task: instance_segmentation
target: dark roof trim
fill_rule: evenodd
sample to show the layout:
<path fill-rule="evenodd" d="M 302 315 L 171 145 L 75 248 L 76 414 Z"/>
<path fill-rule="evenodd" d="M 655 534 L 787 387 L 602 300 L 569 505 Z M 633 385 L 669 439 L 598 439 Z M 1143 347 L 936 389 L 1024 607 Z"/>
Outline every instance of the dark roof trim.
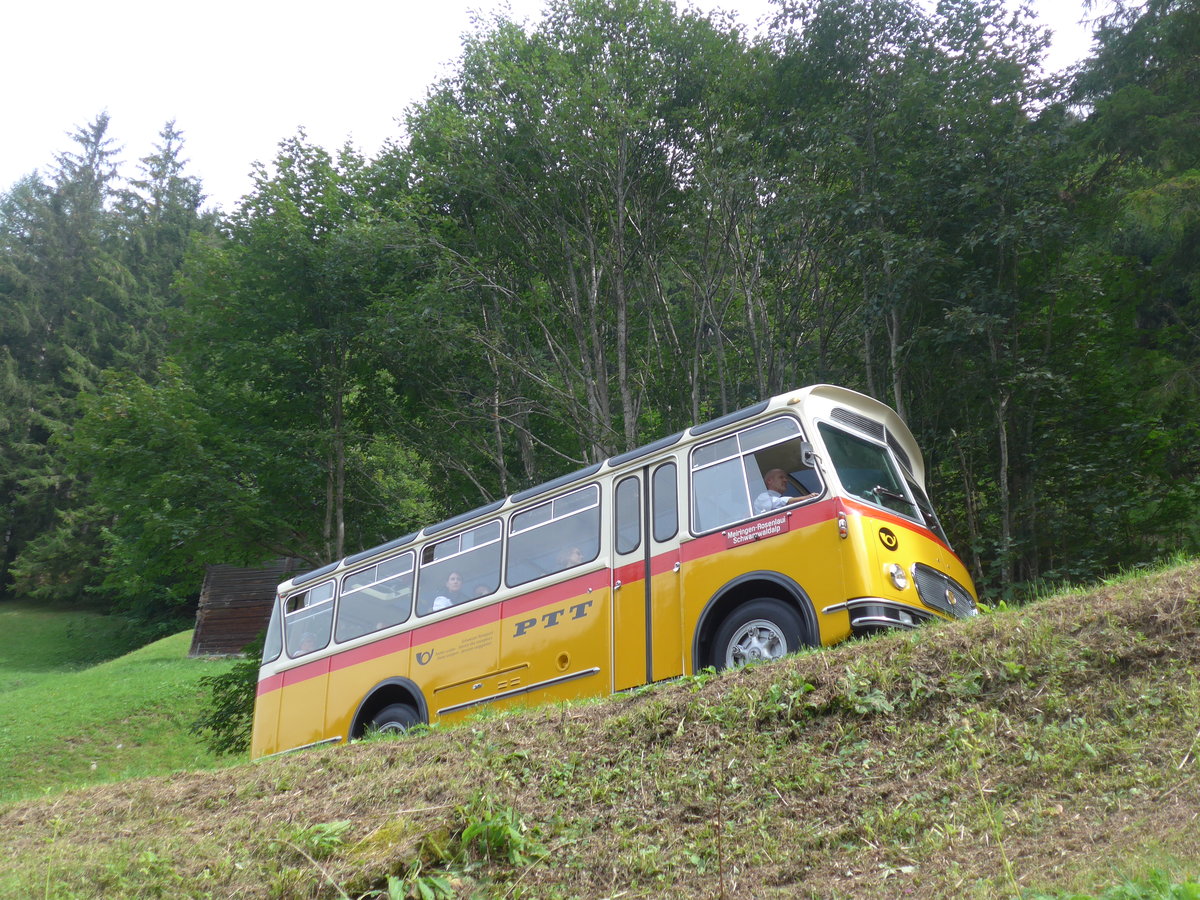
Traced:
<path fill-rule="evenodd" d="M 700 436 L 762 413 L 768 408 L 770 401 L 762 401 L 754 405 L 738 411 L 733 412 L 695 427 L 691 431 L 691 436 Z"/>
<path fill-rule="evenodd" d="M 348 567 L 376 555 L 398 548 L 413 541 L 416 537 L 418 533 L 414 532 L 373 548 L 368 549 L 347 557 L 344 562 Z"/>
<path fill-rule="evenodd" d="M 317 579 L 336 570 L 340 563 L 335 561 L 319 568 L 297 576 L 293 577 L 293 585 L 300 585 Z"/>
<path fill-rule="evenodd" d="M 681 431 L 638 448 L 623 453 L 608 460 L 610 466 L 616 467 L 638 459 L 650 454 L 667 448 L 677 443 L 684 433 Z"/>
<path fill-rule="evenodd" d="M 497 510 L 504 505 L 505 500 L 501 499 L 484 506 L 453 517 L 433 526 L 427 527 L 422 533 L 425 537 L 441 533 L 472 519 L 486 515 Z"/>
<path fill-rule="evenodd" d="M 519 503 L 593 476 L 599 471 L 604 463 L 597 463 L 584 469 L 568 474 L 539 485 L 514 494 L 511 498 L 513 503 Z"/>

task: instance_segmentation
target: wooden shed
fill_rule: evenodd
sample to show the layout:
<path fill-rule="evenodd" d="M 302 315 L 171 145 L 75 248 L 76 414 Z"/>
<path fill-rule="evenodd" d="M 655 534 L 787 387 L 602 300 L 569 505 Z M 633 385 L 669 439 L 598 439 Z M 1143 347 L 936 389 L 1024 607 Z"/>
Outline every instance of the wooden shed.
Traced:
<path fill-rule="evenodd" d="M 241 567 L 229 565 L 207 565 L 198 605 L 195 629 L 189 656 L 237 655 L 266 628 L 277 586 L 297 570 L 299 561 L 292 559 L 279 559 L 269 565 L 254 567 Z"/>

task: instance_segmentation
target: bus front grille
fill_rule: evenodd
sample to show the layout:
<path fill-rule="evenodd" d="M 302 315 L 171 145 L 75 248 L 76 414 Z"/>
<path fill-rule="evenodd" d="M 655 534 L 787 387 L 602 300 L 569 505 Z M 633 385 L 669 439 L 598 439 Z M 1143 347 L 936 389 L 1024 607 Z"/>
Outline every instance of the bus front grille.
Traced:
<path fill-rule="evenodd" d="M 970 593 L 961 585 L 945 574 L 929 566 L 918 563 L 914 567 L 914 578 L 918 593 L 923 603 L 927 606 L 958 618 L 968 618 L 977 614 L 976 604 Z"/>

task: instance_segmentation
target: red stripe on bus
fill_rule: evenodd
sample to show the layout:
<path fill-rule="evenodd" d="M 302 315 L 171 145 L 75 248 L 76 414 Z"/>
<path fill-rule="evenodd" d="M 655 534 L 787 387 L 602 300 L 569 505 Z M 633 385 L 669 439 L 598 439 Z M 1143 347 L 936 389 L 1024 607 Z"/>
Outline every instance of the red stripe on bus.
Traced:
<path fill-rule="evenodd" d="M 889 524 L 904 528 L 932 541 L 938 544 L 957 559 L 958 557 L 954 550 L 947 544 L 934 532 L 923 525 L 909 520 L 883 509 L 849 498 L 844 498 L 842 502 L 848 510 L 854 514 L 884 521 Z"/>
<path fill-rule="evenodd" d="M 310 663 L 282 672 L 282 687 L 286 687 L 312 678 L 327 675 L 329 671 L 331 656 L 315 660 Z"/>
<path fill-rule="evenodd" d="M 645 565 L 644 560 L 639 559 L 638 561 L 620 566 L 613 571 L 613 579 L 620 582 L 624 585 L 634 583 L 644 579 L 644 575 Z M 664 557 L 669 554 L 663 554 Z"/>
<path fill-rule="evenodd" d="M 412 644 L 415 645 L 445 638 L 461 632 L 494 624 L 500 620 L 500 603 L 488 605 L 419 627 L 407 632 L 412 638 Z"/>
<path fill-rule="evenodd" d="M 645 580 L 645 560 L 640 558 L 635 561 L 624 564 L 613 570 L 613 579 L 627 585 L 640 582 Z M 674 570 L 675 564 L 680 558 L 679 550 L 672 548 L 664 552 L 653 556 L 650 563 L 650 576 L 654 577 Z"/>
<path fill-rule="evenodd" d="M 781 512 L 787 515 L 788 533 L 835 519 L 838 509 L 836 497 Z M 729 549 L 727 533 L 741 524 L 730 526 L 681 545 L 681 559 L 685 562 L 691 562 Z"/>
<path fill-rule="evenodd" d="M 285 686 L 297 683 L 389 654 L 408 651 L 411 645 L 412 631 L 391 636 L 333 654 L 292 668 L 260 680 L 257 690 L 257 696 L 262 696 Z"/>
<path fill-rule="evenodd" d="M 680 557 L 678 551 L 674 549 L 651 557 L 650 574 L 653 577 L 672 571 Z"/>
<path fill-rule="evenodd" d="M 384 656 L 396 653 L 406 653 L 411 649 L 413 632 L 409 631 L 398 634 L 335 654 L 331 658 L 332 662 L 331 671 L 339 670 Z"/>
<path fill-rule="evenodd" d="M 471 629 L 487 626 L 518 615 L 527 615 L 546 606 L 558 604 L 585 595 L 590 590 L 608 589 L 614 579 L 628 585 L 644 580 L 644 562 L 640 560 L 612 570 L 605 568 L 512 598 L 322 658 L 261 680 L 256 695 L 262 696 L 289 685 L 396 653 L 407 652 L 414 646 L 449 637 Z M 836 519 L 843 506 L 852 514 L 865 516 L 904 528 L 933 540 L 953 553 L 936 535 L 920 525 L 883 510 L 857 501 L 835 497 L 787 511 L 790 532 Z M 683 543 L 678 550 L 681 561 L 690 562 L 728 550 L 726 528 Z M 673 549 L 651 558 L 651 575 L 658 575 L 673 569 L 677 552 Z"/>
<path fill-rule="evenodd" d="M 586 594 L 591 591 L 608 589 L 611 583 L 610 569 L 604 568 L 597 571 L 504 600 L 499 606 L 503 607 L 504 613 L 501 618 L 508 618 L 515 615 L 523 615 L 548 605 L 560 603 Z"/>

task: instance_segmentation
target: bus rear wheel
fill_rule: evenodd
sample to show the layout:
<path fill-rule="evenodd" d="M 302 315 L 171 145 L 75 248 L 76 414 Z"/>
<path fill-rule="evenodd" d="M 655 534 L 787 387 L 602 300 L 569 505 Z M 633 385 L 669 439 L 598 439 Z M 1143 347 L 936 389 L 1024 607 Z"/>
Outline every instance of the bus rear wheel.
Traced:
<path fill-rule="evenodd" d="M 420 723 L 420 717 L 416 709 L 407 703 L 395 703 L 387 706 L 375 714 L 368 726 L 370 730 L 383 734 L 393 734 L 403 732 Z"/>
<path fill-rule="evenodd" d="M 798 613 L 783 602 L 773 598 L 760 598 L 738 607 L 722 623 L 714 637 L 711 664 L 718 670 L 740 667 L 753 662 L 776 659 L 799 650 L 802 645 L 802 624 Z"/>

